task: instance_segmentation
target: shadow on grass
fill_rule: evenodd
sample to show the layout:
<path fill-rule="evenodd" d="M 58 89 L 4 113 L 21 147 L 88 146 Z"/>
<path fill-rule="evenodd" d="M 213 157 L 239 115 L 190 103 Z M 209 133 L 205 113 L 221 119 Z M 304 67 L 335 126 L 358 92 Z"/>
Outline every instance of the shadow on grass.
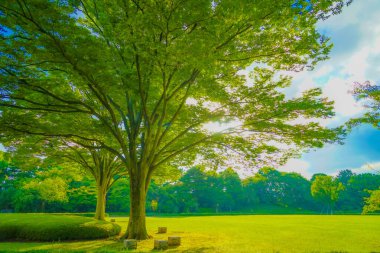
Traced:
<path fill-rule="evenodd" d="M 187 253 L 198 253 L 209 252 L 213 252 L 211 251 L 215 248 L 211 247 L 200 247 L 196 248 L 191 248 L 180 252 Z"/>
<path fill-rule="evenodd" d="M 117 241 L 113 240 L 106 239 L 104 240 L 82 241 L 61 242 L 43 243 L 33 243 L 23 242 L 12 245 L 14 244 L 11 242 L 5 244 L 9 244 L 9 249 L 0 249 L 0 253 L 21 252 L 33 252 L 37 253 L 54 252 L 72 252 L 76 253 L 87 252 L 91 251 L 92 252 L 111 252 L 115 249 L 114 253 L 123 250 L 123 244 Z"/>
<path fill-rule="evenodd" d="M 180 253 L 178 252 L 185 253 L 196 253 L 213 252 L 214 247 L 197 247 L 185 249 L 181 249 L 180 246 L 169 246 L 168 250 L 164 250 L 164 252 L 173 253 Z M 104 247 L 99 248 L 91 252 L 99 253 L 114 252 L 140 252 L 140 250 L 139 249 L 135 250 L 129 250 L 125 249 L 123 245 L 119 243 L 115 243 L 115 245 L 108 245 Z M 152 250 L 148 251 L 150 250 L 143 250 L 143 252 L 163 252 L 163 250 L 150 249 Z"/>
<path fill-rule="evenodd" d="M 178 250 L 179 246 L 174 246 L 176 247 L 171 246 L 166 250 L 164 250 L 166 252 L 175 253 L 179 252 L 184 253 L 200 253 L 209 252 L 213 252 L 214 247 L 197 247 L 186 249 L 179 249 Z M 153 249 L 149 252 L 163 252 L 163 250 L 160 250 Z"/>

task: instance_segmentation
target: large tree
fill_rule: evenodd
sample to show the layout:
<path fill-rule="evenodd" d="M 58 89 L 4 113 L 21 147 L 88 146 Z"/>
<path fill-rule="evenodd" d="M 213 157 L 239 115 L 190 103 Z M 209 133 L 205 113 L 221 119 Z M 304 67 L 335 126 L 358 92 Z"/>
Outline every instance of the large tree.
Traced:
<path fill-rule="evenodd" d="M 321 97 L 321 90 L 312 89 L 295 98 L 287 98 L 280 90 L 290 85 L 290 78 L 275 75 L 277 70 L 300 70 L 314 66 L 318 61 L 326 59 L 331 46 L 326 38 L 316 31 L 316 22 L 338 12 L 351 0 L 304 0 L 252 1 L 210 0 L 188 1 L 178 0 L 158 1 L 120 0 L 108 1 L 74 0 L 63 1 L 31 0 L 9 0 L 0 2 L 1 42 L 0 89 L 1 127 L 7 131 L 50 137 L 63 137 L 83 146 L 101 148 L 114 154 L 124 163 L 130 177 L 130 196 L 131 206 L 127 237 L 141 239 L 148 238 L 145 223 L 145 200 L 152 174 L 164 167 L 190 164 L 200 153 L 207 157 L 222 157 L 230 153 L 244 154 L 245 158 L 257 162 L 279 160 L 303 149 L 322 146 L 324 142 L 334 140 L 337 132 L 310 121 L 303 121 L 309 118 L 324 118 L 333 116 L 332 103 Z M 205 124 L 210 122 L 234 122 L 231 127 L 215 132 L 207 130 Z M 250 82 L 236 72 L 247 67 L 253 63 L 257 63 Z"/>
<path fill-rule="evenodd" d="M 333 208 L 335 204 L 339 197 L 339 194 L 344 188 L 343 184 L 336 179 L 331 176 L 323 175 L 319 175 L 318 177 L 317 175 L 311 186 L 311 193 L 314 198 L 318 201 L 325 205 L 322 211 L 326 209 L 326 213 L 328 213 L 332 214 L 333 212 Z"/>
<path fill-rule="evenodd" d="M 70 153 L 65 153 L 66 157 L 73 162 L 78 164 L 88 172 L 96 182 L 97 194 L 97 200 L 95 214 L 95 219 L 103 220 L 105 219 L 106 203 L 106 197 L 107 193 L 113 184 L 124 175 L 127 173 L 123 165 L 120 161 L 118 157 L 106 150 L 100 149 L 75 149 Z"/>
<path fill-rule="evenodd" d="M 11 130 L 4 132 L 9 136 L 2 138 L 3 144 L 12 156 L 12 160 L 21 168 L 26 169 L 32 169 L 36 167 L 48 167 L 60 165 L 65 168 L 76 168 L 78 172 L 82 171 L 88 174 L 95 182 L 97 190 L 97 200 L 95 214 L 95 219 L 101 220 L 105 220 L 106 199 L 106 195 L 110 188 L 116 181 L 127 173 L 125 166 L 116 155 L 107 150 L 96 147 L 96 144 L 87 142 L 85 148 L 74 142 L 66 140 L 66 138 L 51 138 L 36 136 L 35 135 L 27 136 Z"/>

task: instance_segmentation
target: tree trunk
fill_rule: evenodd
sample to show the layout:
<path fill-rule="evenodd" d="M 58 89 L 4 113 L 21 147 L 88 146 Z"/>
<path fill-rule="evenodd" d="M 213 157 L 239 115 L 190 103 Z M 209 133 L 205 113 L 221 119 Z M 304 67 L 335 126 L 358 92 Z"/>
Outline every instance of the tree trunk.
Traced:
<path fill-rule="evenodd" d="M 97 188 L 97 200 L 95 216 L 94 218 L 98 220 L 105 220 L 105 213 L 106 199 L 106 195 L 107 191 L 106 187 L 102 186 L 103 185 L 98 185 Z"/>
<path fill-rule="evenodd" d="M 42 200 L 41 205 L 41 212 L 44 213 L 45 211 L 45 202 L 46 204 L 45 200 Z"/>
<path fill-rule="evenodd" d="M 143 240 L 149 238 L 146 228 L 146 196 L 145 177 L 138 177 L 133 179 L 131 177 L 130 186 L 130 211 L 128 227 L 126 235 L 127 239 L 132 239 Z"/>

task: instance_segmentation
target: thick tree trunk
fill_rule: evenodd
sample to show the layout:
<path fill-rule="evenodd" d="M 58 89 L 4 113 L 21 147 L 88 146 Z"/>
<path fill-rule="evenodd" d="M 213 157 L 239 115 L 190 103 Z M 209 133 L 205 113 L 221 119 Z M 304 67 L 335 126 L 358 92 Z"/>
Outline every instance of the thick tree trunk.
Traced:
<path fill-rule="evenodd" d="M 107 191 L 106 187 L 100 185 L 100 187 L 98 184 L 97 195 L 97 201 L 95 215 L 95 219 L 100 220 L 105 220 L 105 213 L 106 199 L 106 195 Z"/>
<path fill-rule="evenodd" d="M 144 240 L 149 238 L 146 228 L 146 193 L 145 180 L 144 176 L 143 177 L 131 179 L 130 184 L 130 213 L 128 227 L 126 235 L 127 238 L 130 239 Z"/>

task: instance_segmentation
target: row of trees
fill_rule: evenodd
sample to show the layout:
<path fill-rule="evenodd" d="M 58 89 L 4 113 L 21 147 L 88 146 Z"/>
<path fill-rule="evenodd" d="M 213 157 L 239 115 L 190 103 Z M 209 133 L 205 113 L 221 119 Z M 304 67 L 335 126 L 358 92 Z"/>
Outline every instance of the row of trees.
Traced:
<path fill-rule="evenodd" d="M 182 213 L 205 212 L 211 213 L 226 212 L 259 212 L 268 213 L 276 211 L 283 212 L 310 212 L 331 213 L 333 209 L 343 212 L 360 212 L 364 208 L 363 212 L 376 211 L 373 202 L 365 206 L 365 201 L 376 198 L 376 194 L 370 196 L 370 192 L 380 187 L 380 175 L 370 174 L 355 174 L 348 170 L 342 170 L 336 178 L 322 174 L 315 174 L 310 181 L 296 173 L 286 173 L 267 167 L 261 169 L 253 176 L 242 180 L 234 170 L 228 169 L 221 172 L 209 171 L 194 167 L 182 174 L 179 179 L 169 182 L 159 182 L 153 181 L 145 206 L 146 210 L 153 213 Z M 37 169 L 29 171 L 23 171 L 2 161 L 0 173 L 0 179 L 2 183 L 0 194 L 0 209 L 4 211 L 29 212 L 94 212 L 96 204 L 96 181 L 83 174 L 79 174 L 74 170 L 68 171 L 58 167 L 46 169 Z M 107 195 L 107 212 L 130 212 L 129 193 L 129 179 L 122 176 L 111 188 Z"/>

